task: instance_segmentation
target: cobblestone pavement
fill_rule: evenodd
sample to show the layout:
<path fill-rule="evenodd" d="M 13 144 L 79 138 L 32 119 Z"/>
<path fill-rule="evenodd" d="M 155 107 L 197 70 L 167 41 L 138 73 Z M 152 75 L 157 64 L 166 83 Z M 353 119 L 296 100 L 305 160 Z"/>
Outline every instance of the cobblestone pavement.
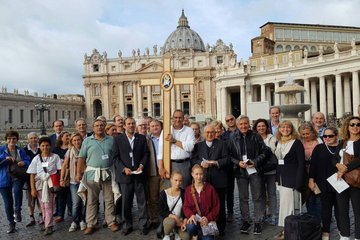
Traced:
<path fill-rule="evenodd" d="M 22 214 L 23 216 L 23 221 L 16 224 L 17 233 L 7 235 L 6 231 L 8 227 L 2 200 L 0 201 L 0 239 L 28 240 L 29 239 L 35 240 L 40 239 L 54 239 L 59 240 L 82 239 L 99 239 L 103 240 L 108 239 L 122 239 L 137 240 L 144 239 L 157 240 L 155 230 L 151 230 L 148 235 L 144 236 L 139 234 L 136 223 L 137 222 L 136 213 L 137 209 L 135 205 L 133 209 L 134 217 L 134 231 L 130 234 L 124 237 L 121 231 L 114 233 L 108 229 L 104 228 L 99 225 L 96 232 L 89 236 L 80 231 L 78 231 L 71 233 L 68 232 L 71 222 L 71 217 L 66 217 L 65 221 L 55 225 L 55 231 L 52 235 L 45 237 L 43 236 L 39 225 L 27 228 L 24 226 L 29 222 L 29 218 L 27 214 L 26 199 L 24 199 Z M 223 238 L 218 237 L 217 239 L 231 240 L 238 239 L 246 240 L 261 239 L 272 239 L 282 229 L 276 226 L 264 225 L 263 231 L 261 235 L 254 235 L 251 233 L 247 235 L 240 233 L 240 226 L 241 222 L 240 218 L 238 194 L 235 190 L 235 203 L 234 210 L 235 220 L 232 222 L 227 224 L 226 230 L 226 234 Z M 330 239 L 339 239 L 337 230 L 335 224 L 333 224 Z M 354 221 L 353 217 L 351 218 L 352 226 L 352 236 L 353 238 Z M 102 213 L 98 221 L 102 223 Z M 99 209 L 103 209 L 102 205 Z"/>

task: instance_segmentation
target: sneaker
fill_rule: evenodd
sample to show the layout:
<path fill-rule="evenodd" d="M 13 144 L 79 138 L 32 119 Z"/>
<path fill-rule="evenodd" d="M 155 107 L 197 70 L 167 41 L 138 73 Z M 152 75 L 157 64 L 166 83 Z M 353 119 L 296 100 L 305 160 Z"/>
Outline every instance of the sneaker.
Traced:
<path fill-rule="evenodd" d="M 16 213 L 14 214 L 15 220 L 15 222 L 21 222 L 22 220 L 22 218 L 21 213 Z"/>
<path fill-rule="evenodd" d="M 249 234 L 248 233 L 248 232 L 251 226 L 249 222 L 245 221 L 244 221 L 240 229 L 241 233 Z"/>
<path fill-rule="evenodd" d="M 30 227 L 35 225 L 36 223 L 35 219 L 32 215 L 30 218 L 30 221 L 27 225 L 26 223 L 26 227 Z"/>
<path fill-rule="evenodd" d="M 7 231 L 8 234 L 15 233 L 15 223 L 11 224 L 9 224 L 9 227 Z"/>
<path fill-rule="evenodd" d="M 229 222 L 233 222 L 234 218 L 233 213 L 228 213 L 228 215 L 226 221 Z"/>
<path fill-rule="evenodd" d="M 94 228 L 90 227 L 87 227 L 84 232 L 85 235 L 89 235 L 93 233 L 94 232 Z"/>
<path fill-rule="evenodd" d="M 81 231 L 84 231 L 85 230 L 87 226 L 85 222 L 83 221 L 80 222 L 80 227 Z"/>
<path fill-rule="evenodd" d="M 163 240 L 170 240 L 170 236 L 169 235 L 165 235 L 163 238 Z"/>
<path fill-rule="evenodd" d="M 75 222 L 72 222 L 70 228 L 69 227 L 69 232 L 73 232 L 77 230 L 78 226 Z"/>
<path fill-rule="evenodd" d="M 59 223 L 64 221 L 64 218 L 60 217 L 57 217 L 54 219 L 55 223 Z"/>
<path fill-rule="evenodd" d="M 181 239 L 178 233 L 175 232 L 174 237 L 175 240 L 181 240 Z"/>
<path fill-rule="evenodd" d="M 262 227 L 260 223 L 255 223 L 254 228 L 253 234 L 258 235 L 262 233 Z"/>
<path fill-rule="evenodd" d="M 119 230 L 119 227 L 117 223 L 113 223 L 107 227 L 113 232 L 115 232 Z"/>

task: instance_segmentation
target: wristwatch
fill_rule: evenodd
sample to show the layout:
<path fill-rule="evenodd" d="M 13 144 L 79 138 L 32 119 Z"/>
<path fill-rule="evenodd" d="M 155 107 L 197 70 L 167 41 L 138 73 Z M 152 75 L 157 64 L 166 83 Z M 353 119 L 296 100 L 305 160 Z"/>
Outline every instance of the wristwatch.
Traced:
<path fill-rule="evenodd" d="M 175 139 L 173 139 L 172 142 L 174 144 L 178 141 Z"/>

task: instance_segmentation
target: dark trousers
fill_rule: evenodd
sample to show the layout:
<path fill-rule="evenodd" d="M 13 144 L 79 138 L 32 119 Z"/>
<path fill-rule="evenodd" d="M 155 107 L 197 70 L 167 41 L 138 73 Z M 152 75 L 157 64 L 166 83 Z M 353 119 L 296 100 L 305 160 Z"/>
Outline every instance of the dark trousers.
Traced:
<path fill-rule="evenodd" d="M 321 217 L 321 207 L 322 209 L 320 197 L 319 195 L 315 195 L 312 191 L 306 201 L 306 203 L 307 213 L 316 217 L 320 219 Z"/>
<path fill-rule="evenodd" d="M 16 180 L 11 183 L 11 186 L 3 188 L 0 188 L 0 193 L 2 197 L 4 204 L 5 211 L 9 224 L 15 224 L 14 217 L 14 202 L 15 204 L 15 213 L 17 214 L 21 214 L 22 199 L 23 193 L 22 189 L 24 184 L 24 182 L 20 180 Z M 14 198 L 13 196 L 14 193 Z"/>
<path fill-rule="evenodd" d="M 226 202 L 227 212 L 229 215 L 229 213 L 233 214 L 234 200 L 234 196 L 235 178 L 233 172 L 232 166 L 230 170 L 230 167 L 227 173 L 227 181 L 226 198 Z"/>
<path fill-rule="evenodd" d="M 69 186 L 68 186 L 64 188 L 56 194 L 56 215 L 61 217 L 64 218 L 65 216 L 66 205 L 68 208 L 69 212 L 72 212 L 70 211 L 72 208 L 72 202 L 70 188 Z"/>
<path fill-rule="evenodd" d="M 334 192 L 323 192 L 320 194 L 321 204 L 321 212 L 322 222 L 323 228 L 322 226 L 323 232 L 331 233 L 330 232 L 330 228 L 332 216 L 333 208 L 334 208 L 336 222 L 338 223 L 338 214 L 336 202 L 336 193 Z"/>
<path fill-rule="evenodd" d="M 355 238 L 360 239 L 360 189 L 350 186 L 349 188 L 341 193 L 336 195 L 337 199 L 338 214 L 339 220 L 338 227 L 339 225 L 340 234 L 345 237 L 349 237 L 350 235 L 350 229 L 349 206 L 349 200 L 351 201 L 354 214 L 355 230 Z"/>
<path fill-rule="evenodd" d="M 226 217 L 225 202 L 226 188 L 215 188 L 216 191 L 219 197 L 220 207 L 219 217 L 217 223 L 217 224 L 220 234 L 225 232 L 226 222 Z"/>
<path fill-rule="evenodd" d="M 139 181 L 133 180 L 133 182 L 124 184 L 120 183 L 121 190 L 122 196 L 122 217 L 125 222 L 124 229 L 132 228 L 132 214 L 133 202 L 134 194 L 136 194 L 137 206 L 138 206 L 139 226 L 140 231 L 145 228 L 147 224 L 147 212 L 145 187 L 145 183 Z"/>

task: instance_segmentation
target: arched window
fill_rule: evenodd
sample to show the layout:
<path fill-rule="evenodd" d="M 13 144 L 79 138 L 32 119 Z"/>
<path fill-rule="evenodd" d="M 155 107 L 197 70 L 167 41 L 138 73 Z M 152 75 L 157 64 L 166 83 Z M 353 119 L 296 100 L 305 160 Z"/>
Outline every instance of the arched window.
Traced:
<path fill-rule="evenodd" d="M 281 45 L 277 45 L 276 50 L 276 52 L 282 52 L 283 50 L 283 46 Z"/>
<path fill-rule="evenodd" d="M 285 50 L 287 51 L 291 51 L 292 49 L 290 45 L 286 45 Z"/>
<path fill-rule="evenodd" d="M 316 52 L 317 50 L 318 49 L 314 46 L 311 46 L 310 49 L 311 52 Z"/>
<path fill-rule="evenodd" d="M 198 89 L 199 91 L 203 91 L 204 89 L 204 85 L 203 81 L 199 81 L 198 84 Z"/>

